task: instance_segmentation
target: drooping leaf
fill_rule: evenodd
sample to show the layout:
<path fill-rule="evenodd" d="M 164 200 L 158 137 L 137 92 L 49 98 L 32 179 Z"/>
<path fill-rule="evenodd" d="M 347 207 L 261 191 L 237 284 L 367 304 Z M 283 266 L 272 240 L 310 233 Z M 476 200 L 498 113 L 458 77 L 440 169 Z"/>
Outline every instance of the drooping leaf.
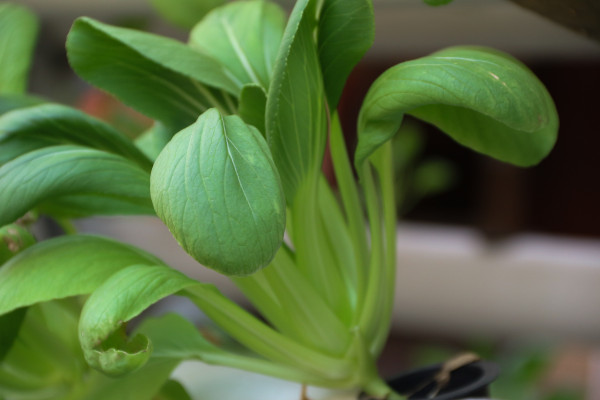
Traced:
<path fill-rule="evenodd" d="M 236 81 L 240 90 L 243 85 L 252 83 L 268 89 L 275 61 L 285 26 L 285 15 L 282 9 L 276 4 L 261 0 L 252 0 L 241 2 L 233 2 L 213 10 L 199 23 L 193 29 L 190 36 L 190 46 L 213 57 L 221 62 Z"/>
<path fill-rule="evenodd" d="M 319 19 L 318 40 L 319 56 L 328 103 L 331 110 L 336 108 L 347 78 L 354 67 L 372 45 L 375 31 L 372 0 L 324 0 Z"/>
<path fill-rule="evenodd" d="M 490 49 L 471 47 L 453 47 L 420 59 L 403 63 L 391 68 L 375 81 L 365 99 L 359 117 L 359 141 L 355 156 L 355 164 L 358 170 L 373 151 L 396 134 L 405 112 L 436 126 L 448 134 L 459 143 L 489 156 L 521 166 L 529 166 L 537 163 L 548 154 L 557 139 L 558 119 L 552 99 L 541 82 L 522 64 L 508 55 Z"/>
<path fill-rule="evenodd" d="M 265 126 L 266 103 L 267 99 L 264 89 L 257 85 L 250 84 L 244 86 L 241 93 L 239 103 L 238 114 L 246 123 L 255 127 L 264 135 L 266 131 Z"/>
<path fill-rule="evenodd" d="M 193 123 L 202 112 L 211 107 L 229 109 L 226 98 L 229 93 L 237 95 L 240 89 L 226 74 L 221 65 L 211 57 L 194 50 L 184 44 L 168 38 L 129 29 L 115 27 L 87 18 L 81 18 L 75 21 L 67 39 L 67 52 L 70 64 L 77 74 L 94 85 L 114 95 L 128 105 L 172 128 L 179 130 Z"/>
<path fill-rule="evenodd" d="M 132 141 L 106 123 L 75 109 L 57 104 L 44 104 L 36 106 L 15 110 L 0 116 L 0 165 L 29 151 L 48 146 L 63 144 L 73 144 L 85 146 L 117 154 L 137 163 L 141 167 L 149 171 L 153 163 L 136 148 Z"/>
<path fill-rule="evenodd" d="M 87 235 L 70 235 L 48 240 L 35 244 L 11 259 L 0 269 L 0 315 L 4 314 L 18 308 L 54 299 L 90 293 L 112 274 L 127 266 L 140 263 L 163 264 L 159 259 L 137 248 L 106 238 Z"/>
<path fill-rule="evenodd" d="M 158 12 L 167 20 L 172 23 L 185 29 L 190 29 L 199 21 L 211 10 L 216 7 L 223 4 L 226 0 L 204 0 L 200 1 L 196 0 L 150 0 L 151 3 Z"/>
<path fill-rule="evenodd" d="M 132 265 L 114 274 L 95 290 L 86 302 L 81 314 L 79 329 L 79 336 L 86 360 L 91 366 L 111 376 L 119 376 L 135 370 L 147 362 L 152 352 L 152 343 L 146 335 L 138 334 L 129 340 L 125 331 L 125 323 L 159 300 L 196 282 L 176 271 L 162 266 Z"/>
<path fill-rule="evenodd" d="M 247 275 L 265 266 L 272 259 L 282 240 L 285 227 L 285 203 L 277 172 L 264 139 L 256 129 L 247 125 L 237 116 L 222 117 L 217 110 L 212 109 L 201 115 L 196 123 L 175 135 L 156 160 L 151 176 L 151 196 L 157 215 L 163 220 L 183 248 L 199 262 L 222 273 L 230 275 Z"/>
<path fill-rule="evenodd" d="M 77 146 L 65 145 L 44 148 L 27 153 L 7 163 L 0 167 L 0 225 L 11 223 L 31 209 L 38 205 L 65 197 L 84 196 L 88 199 L 92 197 L 102 197 L 107 199 L 106 205 L 101 201 L 94 201 L 84 205 L 87 211 L 102 214 L 117 214 L 126 213 L 153 214 L 149 191 L 149 174 L 133 163 L 117 155 Z M 82 210 L 72 210 L 76 216 Z M 110 208 L 118 205 L 123 208 Z"/>
<path fill-rule="evenodd" d="M 38 28 L 38 23 L 36 17 L 26 8 L 20 5 L 5 2 L 0 4 L 0 94 L 21 94 L 25 92 L 27 86 L 28 76 Z"/>
<path fill-rule="evenodd" d="M 299 186 L 308 178 L 316 181 L 321 165 L 326 139 L 326 128 L 327 120 L 324 90 L 316 44 L 314 37 L 316 0 L 300 0 L 296 4 L 289 19 L 278 55 L 267 100 L 266 119 L 267 137 L 275 163 L 279 171 L 288 204 L 292 204 Z"/>

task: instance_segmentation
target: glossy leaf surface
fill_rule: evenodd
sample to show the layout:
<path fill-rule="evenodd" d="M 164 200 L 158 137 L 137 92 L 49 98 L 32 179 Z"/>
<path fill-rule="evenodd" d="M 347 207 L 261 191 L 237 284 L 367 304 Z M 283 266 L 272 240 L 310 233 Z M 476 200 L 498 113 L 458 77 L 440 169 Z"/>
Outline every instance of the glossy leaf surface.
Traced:
<path fill-rule="evenodd" d="M 70 235 L 44 241 L 30 247 L 8 261 L 0 270 L 0 315 L 18 308 L 54 299 L 90 293 L 112 274 L 127 266 L 141 263 L 162 264 L 157 258 L 137 248 L 105 238 L 86 235 Z"/>
<path fill-rule="evenodd" d="M 104 122 L 75 109 L 57 104 L 44 104 L 42 105 L 15 110 L 0 116 L 0 165 L 13 158 L 35 149 L 53 145 L 68 144 L 82 145 L 120 155 L 135 162 L 150 172 L 153 163 L 135 146 L 131 140 Z"/>
<path fill-rule="evenodd" d="M 522 64 L 508 55 L 490 49 L 467 47 L 454 47 L 433 54 L 424 58 L 399 64 L 385 72 L 372 86 L 362 106 L 359 119 L 359 141 L 355 156 L 357 170 L 375 149 L 396 134 L 405 112 L 436 126 L 462 145 L 489 156 L 520 166 L 529 166 L 537 163 L 548 154 L 556 141 L 558 126 L 558 118 L 553 102 L 542 83 Z"/>
<path fill-rule="evenodd" d="M 16 94 L 24 93 L 27 87 L 28 75 L 38 29 L 38 25 L 36 17 L 26 8 L 22 6 L 6 2 L 0 4 L 0 93 L 5 94 L 17 93 Z"/>
<path fill-rule="evenodd" d="M 11 161 L 0 167 L 0 225 L 11 223 L 31 209 L 45 202 L 65 197 L 82 196 L 87 199 L 83 205 L 87 211 L 103 214 L 120 214 L 124 213 L 153 214 L 149 190 L 149 174 L 136 165 L 120 156 L 78 146 L 65 145 L 44 148 L 30 152 Z M 107 198 L 107 206 L 119 206 L 119 208 L 108 208 L 98 197 Z M 79 210 L 73 210 L 73 214 L 78 214 Z"/>
<path fill-rule="evenodd" d="M 249 274 L 266 265 L 272 259 L 282 240 L 285 227 L 285 203 L 277 172 L 264 139 L 256 129 L 247 125 L 237 116 L 222 117 L 217 110 L 212 109 L 203 114 L 196 123 L 175 135 L 156 160 L 151 177 L 151 188 L 152 200 L 157 214 L 165 223 L 183 248 L 199 262 L 222 273 L 230 275 L 244 275 Z"/>
<path fill-rule="evenodd" d="M 288 204 L 292 204 L 299 186 L 307 179 L 316 181 L 321 165 L 325 146 L 327 117 L 326 113 L 325 96 L 316 44 L 314 38 L 316 0 L 300 0 L 296 4 L 288 22 L 277 59 L 267 101 L 266 122 L 267 137 L 274 159 L 279 171 Z"/>
<path fill-rule="evenodd" d="M 330 111 L 336 108 L 347 78 L 354 67 L 372 45 L 375 33 L 373 7 L 371 0 L 324 0 L 319 19 L 318 43 L 319 57 L 323 74 L 324 83 Z"/>
<path fill-rule="evenodd" d="M 210 12 L 191 32 L 190 45 L 194 48 L 219 60 L 235 80 L 239 88 L 246 84 L 251 83 L 262 86 L 264 89 L 268 89 L 271 76 L 285 25 L 285 15 L 282 9 L 276 4 L 260 0 L 233 2 Z"/>
<path fill-rule="evenodd" d="M 164 18 L 172 23 L 185 29 L 190 29 L 208 13 L 212 9 L 223 4 L 226 0 L 204 0 L 200 1 L 194 0 L 149 0 L 154 7 Z"/>
<path fill-rule="evenodd" d="M 115 27 L 87 18 L 80 18 L 74 24 L 67 39 L 67 51 L 70 64 L 77 74 L 94 85 L 114 95 L 125 103 L 152 118 L 156 119 L 173 128 L 180 129 L 194 122 L 200 113 L 211 107 L 225 107 L 224 91 L 237 95 L 239 89 L 227 75 L 220 64 L 211 57 L 195 51 L 184 44 L 168 38 L 129 29 Z"/>

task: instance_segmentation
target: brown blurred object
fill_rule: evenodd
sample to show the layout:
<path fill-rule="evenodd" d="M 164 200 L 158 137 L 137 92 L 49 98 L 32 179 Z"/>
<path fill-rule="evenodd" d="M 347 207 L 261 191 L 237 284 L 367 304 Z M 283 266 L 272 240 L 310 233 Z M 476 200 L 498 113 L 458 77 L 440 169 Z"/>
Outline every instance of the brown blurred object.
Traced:
<path fill-rule="evenodd" d="M 538 13 L 562 25 L 583 35 L 594 39 L 600 42 L 600 1 L 595 0 L 512 0 L 511 1 L 523 7 Z"/>
<path fill-rule="evenodd" d="M 103 120 L 109 123 L 118 130 L 130 137 L 134 138 L 152 125 L 152 120 L 140 113 L 125 105 L 113 97 L 101 91 L 94 88 L 90 88 L 82 95 L 76 105 L 80 109 L 88 114 Z"/>

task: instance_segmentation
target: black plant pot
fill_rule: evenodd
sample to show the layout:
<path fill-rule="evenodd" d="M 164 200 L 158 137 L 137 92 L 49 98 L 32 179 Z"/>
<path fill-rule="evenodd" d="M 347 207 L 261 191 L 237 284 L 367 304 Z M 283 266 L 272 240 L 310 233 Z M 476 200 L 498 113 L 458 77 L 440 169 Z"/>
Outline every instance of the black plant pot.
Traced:
<path fill-rule="evenodd" d="M 469 398 L 486 398 L 490 395 L 488 385 L 496 379 L 499 373 L 499 368 L 495 363 L 484 361 L 477 361 L 454 370 L 450 374 L 450 379 L 446 385 L 443 385 L 434 397 L 430 397 L 436 390 L 437 387 L 434 376 L 440 371 L 442 364 L 433 365 L 409 371 L 398 376 L 392 379 L 387 382 L 390 387 L 399 394 L 407 396 L 409 400 L 453 400 Z M 365 400 L 370 399 L 363 395 L 359 400 Z"/>

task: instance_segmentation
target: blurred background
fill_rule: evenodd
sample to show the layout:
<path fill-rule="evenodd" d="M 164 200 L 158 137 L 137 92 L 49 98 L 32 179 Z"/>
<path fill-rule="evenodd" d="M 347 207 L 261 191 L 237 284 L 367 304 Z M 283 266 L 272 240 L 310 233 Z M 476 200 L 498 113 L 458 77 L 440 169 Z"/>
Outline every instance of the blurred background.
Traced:
<path fill-rule="evenodd" d="M 390 66 L 452 45 L 467 44 L 491 46 L 515 55 L 536 73 L 554 97 L 561 121 L 558 143 L 551 155 L 538 166 L 524 170 L 484 158 L 461 147 L 431 127 L 409 120 L 397 138 L 398 168 L 403 184 L 398 190 L 404 201 L 398 206 L 402 217 L 398 227 L 398 274 L 393 333 L 380 367 L 389 375 L 419 364 L 439 362 L 458 352 L 470 349 L 501 364 L 504 372 L 493 390 L 494 397 L 518 400 L 600 399 L 600 203 L 600 140 L 598 118 L 600 106 L 600 43 L 506 0 L 457 0 L 445 7 L 428 7 L 419 0 L 375 0 L 377 34 L 374 47 L 351 75 L 340 105 L 340 114 L 350 148 L 355 144 L 355 120 L 363 98 L 371 82 Z M 73 19 L 84 14 L 110 23 L 147 30 L 185 40 L 186 33 L 161 19 L 146 0 L 17 0 L 38 13 L 43 23 L 32 72 L 30 91 L 57 101 L 74 105 L 110 121 L 132 136 L 140 132 L 151 122 L 86 85 L 70 71 L 63 44 Z M 159 220 L 138 218 L 96 218 L 77 222 L 81 230 L 112 235 L 158 254 L 173 266 L 198 279 L 216 283 L 226 293 L 243 301 L 228 280 L 199 266 L 180 249 Z M 600 6 L 589 0 L 590 8 L 584 15 L 573 3 L 564 16 L 580 19 L 600 31 Z M 174 300 L 164 307 L 177 306 L 182 313 L 191 313 L 188 305 Z M 289 10 L 292 1 L 279 1 Z M 202 315 L 189 314 L 201 322 Z"/>

